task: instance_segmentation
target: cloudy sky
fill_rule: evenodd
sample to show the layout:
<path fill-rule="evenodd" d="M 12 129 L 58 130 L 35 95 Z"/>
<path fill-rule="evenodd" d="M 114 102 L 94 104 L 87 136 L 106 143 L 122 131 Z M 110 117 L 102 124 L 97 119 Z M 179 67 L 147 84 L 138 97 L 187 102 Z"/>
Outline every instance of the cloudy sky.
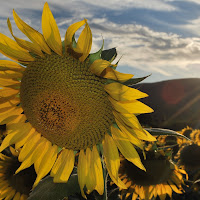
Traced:
<path fill-rule="evenodd" d="M 62 38 L 64 38 L 65 32 L 68 26 L 73 23 L 81 20 L 87 18 L 93 34 L 93 43 L 92 52 L 98 51 L 102 44 L 102 37 L 104 40 L 104 49 L 116 47 L 118 51 L 118 58 L 122 57 L 118 66 L 118 70 L 125 73 L 131 73 L 138 77 L 153 74 L 145 82 L 152 82 L 177 78 L 189 78 L 193 77 L 200 78 L 200 0 L 99 0 L 49 0 L 48 2 L 51 10 L 57 22 Z M 0 7 L 0 32 L 11 37 L 7 27 L 7 18 L 9 17 L 13 26 L 14 35 L 25 39 L 24 35 L 17 29 L 13 21 L 12 12 L 13 7 L 23 20 L 37 30 L 41 31 L 41 18 L 43 6 L 46 1 L 40 0 L 5 0 Z M 4 57 L 0 56 L 1 60 Z"/>

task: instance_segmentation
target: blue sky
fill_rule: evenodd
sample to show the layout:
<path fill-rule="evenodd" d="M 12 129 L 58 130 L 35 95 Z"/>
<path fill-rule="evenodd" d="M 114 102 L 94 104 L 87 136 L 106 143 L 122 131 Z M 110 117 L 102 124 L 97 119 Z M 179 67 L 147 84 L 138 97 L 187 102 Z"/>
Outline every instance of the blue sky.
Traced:
<path fill-rule="evenodd" d="M 92 52 L 98 51 L 102 44 L 102 37 L 104 40 L 104 49 L 116 47 L 118 51 L 118 60 L 122 55 L 118 68 L 120 72 L 135 74 L 135 77 L 145 76 L 149 74 L 153 74 L 145 82 L 152 82 L 177 78 L 200 78 L 200 0 L 123 0 L 102 0 L 98 1 L 90 0 L 71 0 L 49 0 L 48 2 L 51 10 L 57 22 L 62 37 L 64 40 L 65 31 L 69 25 L 86 17 L 93 33 L 93 43 Z M 7 0 L 0 6 L 0 32 L 11 37 L 7 25 L 7 18 L 9 17 L 13 26 L 14 35 L 25 39 L 25 37 L 15 26 L 12 15 L 13 7 L 22 19 L 34 28 L 41 31 L 41 18 L 43 6 L 46 1 L 36 0 L 32 1 L 28 0 Z M 0 59 L 5 59 L 2 55 Z"/>

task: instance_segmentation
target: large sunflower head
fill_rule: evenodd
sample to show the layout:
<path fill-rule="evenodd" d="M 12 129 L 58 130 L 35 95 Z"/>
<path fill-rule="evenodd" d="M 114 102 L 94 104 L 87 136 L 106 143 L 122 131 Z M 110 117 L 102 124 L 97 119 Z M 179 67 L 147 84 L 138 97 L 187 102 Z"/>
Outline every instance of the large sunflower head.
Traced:
<path fill-rule="evenodd" d="M 22 170 L 22 171 L 17 174 L 15 174 L 16 169 L 17 170 L 21 163 L 19 162 L 17 158 L 18 154 L 17 151 L 16 153 L 12 147 L 11 150 L 12 154 L 10 156 L 6 156 L 6 155 L 0 153 L 0 199 L 16 199 L 25 200 L 27 199 L 32 188 L 34 182 L 36 178 L 36 174 L 34 169 L 33 166 L 27 169 Z"/>
<path fill-rule="evenodd" d="M 139 169 L 129 161 L 123 158 L 120 166 L 119 173 L 121 180 L 122 178 L 124 183 L 127 187 L 127 189 L 120 188 L 121 192 L 121 198 L 125 197 L 125 199 L 132 195 L 132 200 L 141 199 L 141 200 L 148 199 L 156 199 L 157 196 L 162 200 L 166 199 L 167 196 L 172 197 L 172 192 L 181 193 L 183 192 L 182 184 L 184 184 L 183 178 L 183 174 L 186 174 L 184 170 L 179 169 L 176 165 L 169 160 L 163 151 L 159 151 L 155 152 L 150 150 L 151 151 L 146 152 L 146 159 L 143 159 L 142 162 L 146 169 L 146 172 Z"/>
<path fill-rule="evenodd" d="M 20 39 L 15 36 L 8 18 L 8 26 L 14 40 L 0 33 L 0 52 L 15 61 L 1 60 L 0 65 L 0 120 L 1 124 L 7 124 L 7 135 L 0 148 L 0 152 L 10 145 L 15 144 L 16 149 L 22 147 L 19 157 L 21 164 L 16 173 L 34 164 L 37 175 L 34 188 L 42 178 L 51 171 L 55 182 L 67 182 L 74 166 L 75 153 L 79 152 L 78 165 L 78 178 L 82 193 L 84 197 L 83 189 L 85 184 L 89 192 L 95 189 L 102 195 L 104 188 L 102 165 L 98 149 L 102 150 L 107 169 L 114 182 L 124 188 L 127 187 L 119 180 L 118 171 L 120 163 L 118 149 L 131 162 L 140 168 L 145 170 L 135 149 L 132 144 L 142 149 L 143 147 L 141 140 L 155 141 L 155 138 L 142 128 L 135 115 L 152 112 L 152 109 L 137 100 L 148 95 L 135 89 L 128 87 L 121 83 L 130 79 L 134 75 L 121 73 L 115 70 L 117 65 L 111 65 L 111 61 L 102 59 L 102 48 L 96 53 L 90 54 L 92 39 L 91 31 L 86 19 L 75 23 L 68 27 L 63 44 L 54 18 L 47 3 L 45 3 L 42 16 L 42 34 L 35 30 L 27 24 L 13 11 L 14 20 L 19 29 L 28 37 L 30 41 Z M 84 27 L 77 41 L 75 38 L 75 32 L 82 26 Z"/>

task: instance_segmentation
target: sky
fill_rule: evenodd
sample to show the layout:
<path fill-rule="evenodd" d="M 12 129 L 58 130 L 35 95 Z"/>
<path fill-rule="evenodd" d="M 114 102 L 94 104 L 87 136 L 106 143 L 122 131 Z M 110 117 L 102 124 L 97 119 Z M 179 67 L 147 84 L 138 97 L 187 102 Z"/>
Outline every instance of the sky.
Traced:
<path fill-rule="evenodd" d="M 102 45 L 102 40 L 104 40 L 104 49 L 117 47 L 118 56 L 114 62 L 120 61 L 117 69 L 121 72 L 134 74 L 134 77 L 140 77 L 152 74 L 143 82 L 155 82 L 164 80 L 184 78 L 200 78 L 200 0 L 99 0 L 51 0 L 47 1 L 59 28 L 63 40 L 68 26 L 85 18 L 87 19 L 92 31 L 93 37 L 92 53 L 98 51 Z M 41 0 L 5 0 L 0 7 L 0 32 L 10 37 L 12 37 L 7 27 L 7 18 L 9 18 L 13 27 L 13 31 L 16 36 L 23 39 L 27 39 L 15 25 L 12 14 L 13 8 L 23 20 L 38 31 L 42 32 L 41 25 L 41 18 L 43 7 L 45 1 Z M 0 59 L 6 59 L 1 54 Z"/>

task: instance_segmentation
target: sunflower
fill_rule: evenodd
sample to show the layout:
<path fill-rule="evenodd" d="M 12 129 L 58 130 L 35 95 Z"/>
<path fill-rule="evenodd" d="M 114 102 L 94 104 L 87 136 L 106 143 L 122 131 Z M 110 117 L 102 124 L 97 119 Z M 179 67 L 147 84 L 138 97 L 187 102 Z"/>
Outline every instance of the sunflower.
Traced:
<path fill-rule="evenodd" d="M 136 117 L 137 114 L 153 112 L 151 108 L 136 100 L 148 96 L 136 89 L 130 88 L 122 83 L 132 78 L 133 75 L 121 73 L 115 70 L 117 65 L 101 58 L 102 48 L 96 53 L 90 54 L 92 42 L 92 34 L 86 19 L 73 24 L 67 28 L 64 42 L 62 43 L 58 27 L 47 3 L 45 3 L 42 15 L 42 34 L 35 30 L 27 24 L 13 11 L 14 20 L 18 28 L 28 37 L 30 41 L 20 39 L 15 36 L 9 19 L 8 24 L 9 29 L 15 41 L 0 33 L 0 52 L 15 61 L 0 60 L 0 91 L 1 95 L 0 104 L 0 124 L 7 124 L 7 135 L 0 148 L 0 152 L 14 143 L 16 149 L 21 148 L 18 161 L 22 162 L 16 173 L 34 164 L 37 175 L 33 188 L 37 185 L 42 178 L 50 172 L 55 182 L 67 182 L 74 166 L 75 155 L 79 152 L 78 161 L 78 178 L 82 194 L 85 198 L 83 189 L 85 185 L 89 193 L 95 189 L 103 195 L 104 187 L 101 153 L 109 174 L 113 181 L 121 187 L 126 188 L 125 184 L 119 179 L 118 172 L 120 162 L 118 149 L 131 162 L 141 169 L 145 169 L 133 145 L 143 148 L 141 140 L 155 141 L 155 138 L 142 128 Z M 82 26 L 84 27 L 77 40 L 74 33 Z"/>
<path fill-rule="evenodd" d="M 185 169 L 189 171 L 191 171 L 196 170 L 200 168 L 200 146 L 196 144 L 192 143 L 192 144 L 184 146 L 183 149 L 182 147 L 178 153 L 178 158 L 177 156 L 178 162 L 178 164 L 182 166 Z"/>
<path fill-rule="evenodd" d="M 119 175 L 122 180 L 127 187 L 127 189 L 120 188 L 121 194 L 121 199 L 125 198 L 126 200 L 132 194 L 132 200 L 141 199 L 139 200 L 147 199 L 152 200 L 150 199 L 158 197 L 162 200 L 166 199 L 167 196 L 172 197 L 172 193 L 173 191 L 180 194 L 184 191 L 183 190 L 182 186 L 184 183 L 183 178 L 183 174 L 187 174 L 184 170 L 180 169 L 165 156 L 164 152 L 160 150 L 156 152 L 151 150 L 146 153 L 146 159 L 142 161 L 147 171 L 145 172 L 139 169 L 129 161 L 122 157 L 122 160 L 119 171 Z"/>
<path fill-rule="evenodd" d="M 192 141 L 196 144 L 200 146 L 200 130 L 198 129 L 196 129 L 192 131 L 191 136 Z"/>
<path fill-rule="evenodd" d="M 177 132 L 185 136 L 190 139 L 191 138 L 191 134 L 193 131 L 194 130 L 190 127 L 188 126 L 186 127 L 180 131 Z M 181 137 L 176 138 L 179 140 L 177 142 L 179 145 L 180 146 L 184 144 L 189 142 L 190 141 L 186 139 Z"/>
<path fill-rule="evenodd" d="M 183 135 L 189 138 L 190 138 L 190 134 L 192 133 L 193 129 L 190 127 L 188 126 L 186 127 L 180 131 L 179 132 Z"/>
<path fill-rule="evenodd" d="M 5 154 L 0 153 L 0 199 L 4 199 L 9 200 L 13 199 L 14 200 L 26 200 L 28 197 L 31 190 L 36 177 L 36 174 L 34 169 L 33 166 L 20 172 L 16 175 L 15 172 L 20 165 L 21 164 L 18 160 L 17 158 L 18 154 L 14 149 L 11 149 L 12 154 L 9 156 L 3 155 Z"/>

